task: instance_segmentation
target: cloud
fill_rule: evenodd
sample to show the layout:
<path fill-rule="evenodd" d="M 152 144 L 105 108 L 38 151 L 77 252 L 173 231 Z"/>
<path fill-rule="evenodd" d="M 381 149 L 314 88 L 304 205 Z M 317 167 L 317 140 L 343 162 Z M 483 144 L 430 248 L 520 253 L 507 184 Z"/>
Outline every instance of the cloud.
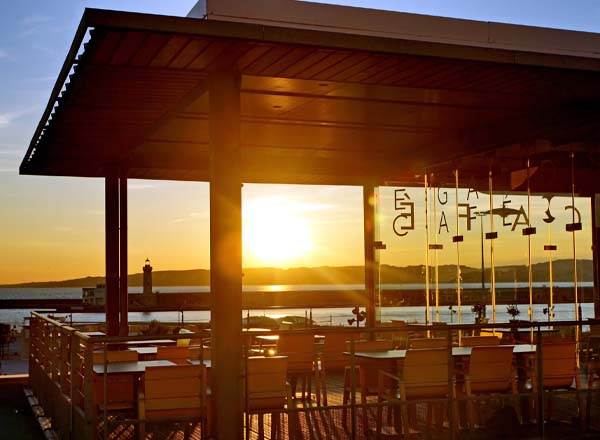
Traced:
<path fill-rule="evenodd" d="M 12 111 L 4 112 L 0 113 L 0 128 L 7 126 L 13 123 L 16 119 L 20 118 L 37 110 L 37 106 L 32 106 L 32 107 L 16 111 Z"/>
<path fill-rule="evenodd" d="M 24 17 L 21 21 L 23 25 L 29 26 L 33 25 L 47 22 L 52 21 L 53 18 L 50 16 L 38 14 L 34 14 Z"/>
<path fill-rule="evenodd" d="M 55 227 L 54 230 L 58 232 L 70 232 L 74 229 L 71 227 L 61 226 L 63 227 Z"/>
<path fill-rule="evenodd" d="M 203 211 L 205 212 L 192 212 L 187 215 L 187 216 L 179 218 L 175 218 L 169 222 L 175 224 L 182 223 L 192 221 L 198 219 L 208 219 L 209 215 L 208 211 Z"/>
<path fill-rule="evenodd" d="M 8 54 L 6 50 L 0 48 L 0 59 L 2 59 L 8 57 Z"/>
<path fill-rule="evenodd" d="M 163 187 L 166 185 L 164 183 L 148 182 L 140 181 L 136 181 L 135 183 L 130 180 L 128 182 L 128 187 L 127 185 L 128 190 L 136 191 L 137 190 L 155 189 L 158 188 Z"/>

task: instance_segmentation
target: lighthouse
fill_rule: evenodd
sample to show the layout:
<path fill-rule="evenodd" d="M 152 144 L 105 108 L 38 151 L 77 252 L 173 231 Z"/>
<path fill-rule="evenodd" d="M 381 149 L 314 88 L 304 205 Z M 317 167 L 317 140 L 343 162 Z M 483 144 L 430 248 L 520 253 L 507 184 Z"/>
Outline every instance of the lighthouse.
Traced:
<path fill-rule="evenodd" d="M 143 268 L 143 294 L 146 298 L 147 296 L 148 295 L 152 295 L 152 267 L 149 260 L 150 259 L 146 259 L 145 264 Z"/>

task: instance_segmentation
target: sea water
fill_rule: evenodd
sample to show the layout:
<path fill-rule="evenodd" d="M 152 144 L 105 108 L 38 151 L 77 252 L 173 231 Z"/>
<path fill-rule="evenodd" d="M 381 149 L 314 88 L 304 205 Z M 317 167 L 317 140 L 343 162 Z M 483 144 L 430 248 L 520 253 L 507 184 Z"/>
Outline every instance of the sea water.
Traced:
<path fill-rule="evenodd" d="M 352 318 L 352 307 L 345 308 L 327 308 L 259 309 L 248 312 L 252 316 L 269 316 L 275 318 L 288 315 L 311 317 L 318 325 L 347 325 L 348 319 Z M 0 299 L 74 299 L 81 298 L 82 288 L 0 288 Z M 264 286 L 245 286 L 244 291 L 299 291 L 322 290 L 357 290 L 364 289 L 364 285 L 268 285 Z M 425 306 L 408 306 L 406 307 L 384 307 L 381 311 L 381 321 L 399 320 L 421 323 L 425 322 Z M 129 322 L 148 322 L 155 319 L 164 322 L 180 322 L 183 314 L 177 311 L 169 312 L 129 312 Z M 0 309 L 0 322 L 19 326 L 23 324 L 24 318 L 30 316 L 31 309 Z M 155 287 L 155 291 L 166 294 L 173 293 L 209 292 L 209 286 L 171 286 L 169 287 Z M 450 308 L 445 306 L 439 308 L 439 319 L 436 319 L 434 306 L 431 310 L 430 320 L 437 320 L 450 323 L 458 321 L 457 306 Z M 554 320 L 572 320 L 575 316 L 574 304 L 555 304 Z M 185 311 L 183 315 L 184 322 L 210 322 L 210 311 Z M 72 318 L 74 322 L 102 322 L 106 319 L 104 313 L 73 313 Z M 533 304 L 533 318 L 537 321 L 548 321 L 548 314 L 544 312 L 546 304 Z M 382 285 L 382 289 L 405 289 L 424 290 L 424 284 L 390 284 Z M 473 324 L 475 316 L 470 306 L 462 306 L 461 311 L 461 322 Z M 581 307 L 582 319 L 594 317 L 593 303 L 582 303 Z M 506 305 L 498 305 L 496 309 L 498 322 L 507 322 L 510 317 L 506 312 Z M 527 288 L 527 283 L 497 283 L 497 288 Z M 520 318 L 527 320 L 527 303 L 519 306 L 521 313 Z M 466 283 L 461 286 L 466 290 L 481 287 L 480 283 Z M 555 282 L 554 287 L 573 287 L 570 282 Z M 440 289 L 452 289 L 456 284 L 439 284 Z M 142 287 L 131 287 L 129 293 L 141 293 Z M 486 314 L 489 319 L 492 315 L 491 306 L 487 305 Z M 592 287 L 592 282 L 581 282 L 581 287 Z M 548 283 L 534 283 L 534 287 L 545 287 Z M 248 316 L 246 310 L 242 316 Z"/>

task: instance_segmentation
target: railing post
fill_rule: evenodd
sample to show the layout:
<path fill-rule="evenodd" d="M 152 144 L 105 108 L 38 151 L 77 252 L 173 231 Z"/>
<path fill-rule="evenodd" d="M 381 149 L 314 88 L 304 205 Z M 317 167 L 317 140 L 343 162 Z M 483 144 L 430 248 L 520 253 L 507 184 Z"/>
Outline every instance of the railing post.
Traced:
<path fill-rule="evenodd" d="M 355 346 L 355 342 L 353 336 L 350 341 L 351 364 L 350 379 L 351 419 L 351 431 L 352 439 L 355 440 L 357 436 L 356 404 L 356 367 Z"/>
<path fill-rule="evenodd" d="M 108 370 L 109 361 L 108 358 L 108 346 L 104 343 L 102 344 L 103 354 L 103 436 L 104 440 L 108 440 Z"/>
<path fill-rule="evenodd" d="M 96 426 L 94 402 L 93 369 L 93 363 L 92 344 L 87 339 L 84 351 L 84 402 L 85 424 L 84 431 L 86 440 L 91 440 L 96 438 Z"/>
<path fill-rule="evenodd" d="M 450 326 L 444 326 L 447 327 L 446 332 L 447 346 L 448 358 L 447 362 L 448 374 L 448 398 L 449 404 L 448 409 L 449 417 L 450 435 L 452 440 L 456 439 L 456 434 L 457 428 L 455 425 L 455 403 L 453 369 L 454 362 L 452 354 L 452 335 L 451 331 Z"/>
<path fill-rule="evenodd" d="M 74 426 L 74 414 L 75 410 L 74 397 L 75 375 L 74 367 L 79 343 L 73 327 L 69 332 L 69 369 L 70 385 L 69 389 L 70 405 L 70 418 L 69 422 L 70 428 L 70 438 L 74 438 L 75 427 Z"/>
<path fill-rule="evenodd" d="M 543 346 L 542 341 L 541 328 L 538 323 L 537 330 L 537 344 L 536 349 L 537 363 L 536 361 L 537 369 L 537 391 L 538 411 L 537 413 L 539 434 L 541 438 L 544 438 L 544 433 L 545 429 L 544 424 L 544 395 L 543 372 L 543 365 L 542 356 Z"/>

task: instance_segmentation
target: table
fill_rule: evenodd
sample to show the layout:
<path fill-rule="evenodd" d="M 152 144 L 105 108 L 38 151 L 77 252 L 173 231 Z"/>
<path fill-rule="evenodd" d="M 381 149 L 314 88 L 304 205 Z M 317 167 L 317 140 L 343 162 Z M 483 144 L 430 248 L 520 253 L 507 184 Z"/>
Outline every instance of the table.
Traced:
<path fill-rule="evenodd" d="M 99 331 L 86 331 L 84 332 L 80 332 L 83 334 L 90 337 L 100 337 L 105 336 L 107 335 L 103 332 Z"/>
<path fill-rule="evenodd" d="M 391 350 L 380 352 L 355 352 L 354 355 L 358 358 L 373 360 L 380 360 L 384 361 L 405 359 L 407 350 L 401 350 Z M 534 354 L 536 351 L 536 345 L 526 344 L 520 344 L 516 345 L 499 345 L 502 346 L 512 346 L 514 355 L 525 354 Z M 470 356 L 473 347 L 452 347 L 452 353 L 453 357 L 459 357 Z M 344 352 L 344 355 L 351 356 L 351 352 Z"/>
<path fill-rule="evenodd" d="M 204 359 L 202 362 L 207 369 L 211 369 L 211 365 L 212 363 L 210 359 Z M 200 359 L 187 359 L 188 363 L 192 365 L 200 365 Z"/>
<path fill-rule="evenodd" d="M 120 362 L 111 363 L 106 366 L 106 374 L 129 374 L 140 375 L 144 373 L 147 367 L 162 366 L 173 366 L 177 364 L 167 360 L 153 360 L 149 361 Z M 105 371 L 105 363 L 93 364 L 93 372 L 100 375 L 104 375 Z"/>
<path fill-rule="evenodd" d="M 130 345 L 175 345 L 177 341 L 170 339 L 158 339 L 154 340 L 134 340 L 125 342 L 125 344 Z"/>
<path fill-rule="evenodd" d="M 141 347 L 129 347 L 128 350 L 137 352 L 138 354 L 139 359 L 144 361 L 149 360 L 151 360 L 155 358 L 157 354 L 158 348 L 157 346 L 143 346 Z"/>
<path fill-rule="evenodd" d="M 260 335 L 254 337 L 259 340 L 275 342 L 278 341 L 280 336 L 276 334 L 272 335 L 270 334 L 268 335 Z M 315 334 L 314 336 L 315 340 L 322 340 L 326 337 L 323 335 Z"/>

